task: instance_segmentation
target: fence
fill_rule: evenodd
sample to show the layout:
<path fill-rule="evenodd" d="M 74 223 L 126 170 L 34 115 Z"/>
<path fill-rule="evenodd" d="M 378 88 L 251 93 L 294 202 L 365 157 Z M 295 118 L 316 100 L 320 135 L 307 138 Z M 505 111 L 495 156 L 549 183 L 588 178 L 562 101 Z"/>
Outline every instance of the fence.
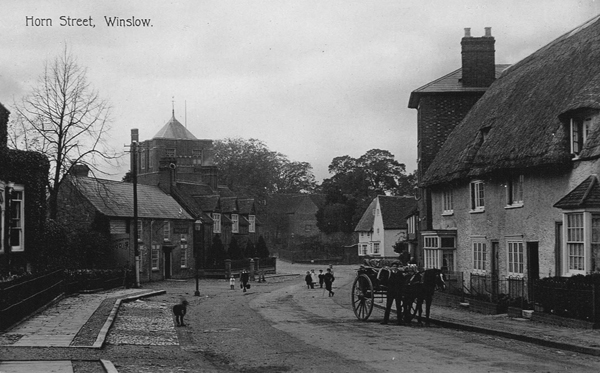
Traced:
<path fill-rule="evenodd" d="M 126 269 L 100 270 L 84 270 L 65 270 L 65 272 L 67 287 L 66 291 L 69 293 L 90 292 L 101 290 L 105 290 L 123 286 L 126 287 L 130 287 L 134 282 L 134 272 Z"/>
<path fill-rule="evenodd" d="M 35 277 L 13 282 L 0 283 L 0 330 L 4 330 L 37 310 L 64 293 L 64 270 L 55 270 L 55 271 Z"/>
<path fill-rule="evenodd" d="M 522 303 L 527 302 L 528 298 L 527 289 L 527 279 L 519 277 L 509 277 L 501 279 L 486 275 L 471 273 L 470 276 L 469 287 L 465 290 L 472 298 L 492 302 L 498 302 L 502 301 L 510 303 Z"/>
<path fill-rule="evenodd" d="M 537 311 L 565 317 L 588 321 L 600 324 L 600 281 L 592 279 L 578 278 L 575 276 L 570 278 L 563 278 L 557 277 L 538 280 L 534 282 L 535 306 Z"/>

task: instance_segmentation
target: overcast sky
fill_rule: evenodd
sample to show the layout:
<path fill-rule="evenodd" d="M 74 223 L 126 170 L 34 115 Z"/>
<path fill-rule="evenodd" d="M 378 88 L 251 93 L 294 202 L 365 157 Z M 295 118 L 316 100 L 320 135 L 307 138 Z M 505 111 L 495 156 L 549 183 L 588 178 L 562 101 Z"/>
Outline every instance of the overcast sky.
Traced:
<path fill-rule="evenodd" d="M 90 83 L 113 105 L 111 142 L 117 150 L 125 150 L 131 128 L 140 128 L 140 140 L 150 139 L 171 118 L 173 96 L 176 117 L 199 139 L 221 139 L 229 137 L 256 138 L 265 142 L 270 149 L 287 155 L 290 160 L 311 162 L 318 181 L 329 176 L 327 168 L 334 157 L 344 155 L 358 157 L 373 148 L 388 150 L 412 172 L 416 167 L 416 110 L 406 107 L 411 91 L 460 67 L 460 42 L 466 27 L 470 27 L 472 36 L 483 36 L 485 27 L 491 27 L 496 41 L 496 63 L 515 63 L 551 41 L 600 13 L 600 0 L 452 1 L 399 0 L 395 1 L 355 0 L 284 1 L 276 0 L 198 1 L 69 1 L 23 0 L 3 2 L 0 14 L 0 101 L 12 112 L 13 102 L 27 92 L 43 70 L 44 62 L 60 54 L 66 43 L 81 65 L 87 67 Z M 151 27 L 108 27 L 104 17 L 149 19 Z M 92 20 L 94 27 L 61 26 L 61 16 Z M 130 166 L 125 164 L 113 171 L 115 179 L 120 179 Z M 52 22 L 52 26 L 27 26 L 27 17 L 35 17 L 37 24 Z"/>

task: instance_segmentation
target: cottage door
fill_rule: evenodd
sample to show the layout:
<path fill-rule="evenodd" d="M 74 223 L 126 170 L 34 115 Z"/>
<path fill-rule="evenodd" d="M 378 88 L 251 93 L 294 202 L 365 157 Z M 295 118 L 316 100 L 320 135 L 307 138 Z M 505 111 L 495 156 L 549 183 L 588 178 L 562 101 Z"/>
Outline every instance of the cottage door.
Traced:
<path fill-rule="evenodd" d="M 534 285 L 535 281 L 539 279 L 540 275 L 539 270 L 539 242 L 526 242 L 527 252 L 527 276 L 528 280 L 527 285 L 528 295 L 527 297 L 530 301 L 533 297 L 534 292 Z"/>
<path fill-rule="evenodd" d="M 499 282 L 498 278 L 499 268 L 498 258 L 499 252 L 499 241 L 493 240 L 491 247 L 491 285 L 492 299 L 497 299 L 499 287 Z"/>
<path fill-rule="evenodd" d="M 592 229 L 591 252 L 591 268 L 592 272 L 596 272 L 600 271 L 600 214 L 592 214 Z"/>
<path fill-rule="evenodd" d="M 164 245 L 163 247 L 164 259 L 164 278 L 167 279 L 171 278 L 172 274 L 171 265 L 172 267 L 172 252 L 173 246 L 169 245 Z"/>

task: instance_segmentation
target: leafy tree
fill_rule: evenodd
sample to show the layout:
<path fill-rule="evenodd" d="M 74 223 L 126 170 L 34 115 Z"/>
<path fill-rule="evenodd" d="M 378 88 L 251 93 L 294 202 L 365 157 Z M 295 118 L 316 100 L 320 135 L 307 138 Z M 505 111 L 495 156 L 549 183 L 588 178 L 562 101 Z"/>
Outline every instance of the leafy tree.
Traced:
<path fill-rule="evenodd" d="M 210 252 L 209 252 L 207 260 L 208 264 L 215 266 L 219 266 L 223 264 L 227 256 L 227 253 L 224 246 L 222 242 L 219 234 L 215 234 L 213 238 Z"/>
<path fill-rule="evenodd" d="M 87 78 L 87 70 L 78 64 L 76 59 L 65 46 L 64 51 L 52 61 L 47 61 L 43 72 L 29 93 L 15 104 L 16 117 L 10 124 L 11 128 L 10 145 L 14 148 L 39 152 L 47 156 L 50 162 L 50 171 L 48 179 L 49 203 L 49 214 L 51 219 L 56 219 L 58 190 L 64 177 L 74 164 L 83 164 L 88 166 L 92 172 L 101 172 L 98 167 L 102 161 L 110 162 L 116 158 L 116 153 L 112 151 L 104 140 L 109 129 L 111 107 L 92 87 Z"/>
<path fill-rule="evenodd" d="M 268 250 L 266 242 L 263 237 L 264 236 L 260 235 L 256 245 L 257 256 L 260 258 L 266 258 L 270 256 L 269 250 Z"/>
<path fill-rule="evenodd" d="M 229 245 L 227 254 L 228 258 L 234 260 L 243 259 L 243 254 L 242 249 L 237 240 L 235 237 L 232 237 Z"/>
<path fill-rule="evenodd" d="M 315 191 L 317 184 L 315 178 L 312 172 L 312 166 L 307 162 L 295 162 L 285 159 L 281 159 L 280 169 L 278 179 L 275 187 L 278 193 L 309 193 Z"/>
<path fill-rule="evenodd" d="M 407 195 L 412 194 L 416 180 L 415 173 L 408 175 L 404 164 L 397 162 L 389 151 L 377 149 L 371 149 L 359 158 L 353 158 L 347 155 L 334 158 L 328 168 L 333 177 L 324 180 L 321 186 L 321 192 L 326 194 L 326 203 L 317 213 L 318 228 L 325 233 L 340 232 L 352 232 L 372 199 L 379 195 Z"/>
<path fill-rule="evenodd" d="M 251 241 L 253 240 L 248 239 L 246 243 L 246 246 L 244 252 L 244 257 L 247 258 L 252 258 L 257 257 L 257 252 L 255 244 Z"/>
<path fill-rule="evenodd" d="M 316 184 L 310 163 L 291 161 L 283 154 L 270 150 L 262 141 L 255 139 L 228 138 L 214 142 L 214 161 L 219 170 L 219 182 L 226 185 L 233 190 L 243 190 L 259 200 L 265 200 L 269 194 L 279 192 L 291 193 L 314 190 Z"/>

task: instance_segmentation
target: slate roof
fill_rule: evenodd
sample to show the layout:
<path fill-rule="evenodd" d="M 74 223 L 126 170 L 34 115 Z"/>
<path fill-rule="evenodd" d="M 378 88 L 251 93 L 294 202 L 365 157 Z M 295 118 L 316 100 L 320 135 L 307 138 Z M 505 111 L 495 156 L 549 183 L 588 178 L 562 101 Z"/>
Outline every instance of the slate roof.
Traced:
<path fill-rule="evenodd" d="M 308 199 L 318 208 L 322 207 L 325 202 L 325 195 L 321 194 L 308 194 L 300 193 L 298 194 L 276 194 L 270 197 L 267 205 L 270 211 L 274 211 L 280 213 L 291 214 L 295 213 L 302 202 Z"/>
<path fill-rule="evenodd" d="M 554 207 L 565 209 L 600 207 L 600 186 L 598 182 L 598 178 L 594 175 L 591 175 L 555 204 Z"/>
<path fill-rule="evenodd" d="M 213 212 L 219 210 L 219 204 L 220 196 L 216 195 L 208 195 L 206 196 L 196 196 L 195 199 L 199 204 L 202 211 L 209 212 Z"/>
<path fill-rule="evenodd" d="M 356 227 L 355 228 L 355 232 L 369 232 L 373 230 L 374 216 L 373 212 L 376 206 L 377 200 L 374 198 L 368 207 L 363 214 Z"/>
<path fill-rule="evenodd" d="M 254 200 L 252 199 L 238 199 L 238 203 L 239 211 L 240 214 L 246 214 L 251 215 L 249 214 L 254 214 L 254 208 L 253 210 L 254 204 Z"/>
<path fill-rule="evenodd" d="M 157 133 L 153 138 L 154 139 L 162 138 L 167 139 L 183 139 L 196 140 L 197 138 L 175 118 L 174 113 L 172 117 Z"/>
<path fill-rule="evenodd" d="M 376 197 L 365 211 L 362 216 L 357 225 L 354 231 L 361 232 L 368 232 L 372 230 L 375 217 L 373 214 L 378 199 L 380 206 L 384 229 L 407 229 L 406 217 L 414 210 L 417 205 L 417 201 L 414 197 L 394 196 L 385 196 L 381 195 Z"/>
<path fill-rule="evenodd" d="M 220 202 L 221 206 L 221 212 L 226 213 L 238 213 L 237 202 L 237 197 L 221 197 Z"/>
<path fill-rule="evenodd" d="M 488 87 L 472 87 L 464 86 L 461 80 L 462 78 L 462 67 L 452 72 L 423 86 L 416 89 L 412 92 L 409 101 L 408 108 L 417 108 L 420 97 L 424 94 L 445 93 L 450 93 L 454 92 L 458 93 L 473 92 L 482 92 L 486 91 Z M 507 64 L 495 64 L 495 70 L 496 78 L 498 78 L 502 73 L 506 69 L 511 65 Z"/>
<path fill-rule="evenodd" d="M 411 212 L 416 205 L 416 199 L 413 197 L 387 196 L 378 196 L 384 225 L 384 229 L 403 229 L 407 228 L 406 216 Z"/>
<path fill-rule="evenodd" d="M 88 177 L 73 177 L 69 176 L 69 180 L 92 205 L 101 213 L 110 217 L 133 217 L 133 185 L 129 183 L 117 181 L 97 179 Z M 166 194 L 158 187 L 140 184 L 137 185 L 138 196 L 138 217 L 143 218 L 190 220 L 193 219 L 172 197 Z"/>
<path fill-rule="evenodd" d="M 600 109 L 600 15 L 591 20 L 555 40 L 509 68 L 493 83 L 446 140 L 421 181 L 421 186 L 431 186 L 446 183 L 454 180 L 480 177 L 494 172 L 516 170 L 535 167 L 555 170 L 571 167 L 572 159 L 569 146 L 568 111 L 585 108 Z M 600 126 L 591 129 L 579 159 L 589 159 L 600 157 Z"/>

